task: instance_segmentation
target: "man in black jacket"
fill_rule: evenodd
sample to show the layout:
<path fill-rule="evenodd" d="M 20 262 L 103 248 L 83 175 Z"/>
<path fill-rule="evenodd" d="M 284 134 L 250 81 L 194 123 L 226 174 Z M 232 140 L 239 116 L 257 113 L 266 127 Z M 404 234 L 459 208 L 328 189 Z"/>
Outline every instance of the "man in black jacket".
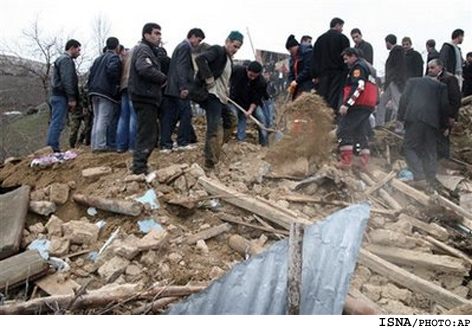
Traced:
<path fill-rule="evenodd" d="M 136 149 L 133 155 L 133 174 L 148 174 L 147 162 L 155 145 L 157 137 L 157 122 L 159 110 L 162 99 L 162 88 L 165 84 L 167 79 L 166 75 L 162 72 L 159 60 L 157 47 L 160 43 L 161 39 L 161 27 L 155 23 L 148 23 L 144 25 L 142 33 L 142 41 L 134 48 L 130 68 L 130 72 L 128 90 L 137 115 L 137 130 Z"/>
<path fill-rule="evenodd" d="M 410 37 L 404 37 L 402 40 L 402 46 L 405 52 L 406 79 L 414 77 L 423 77 L 423 68 L 424 62 L 420 53 L 414 50 L 412 46 L 412 42 Z"/>
<path fill-rule="evenodd" d="M 364 40 L 363 39 L 362 34 L 359 28 L 355 28 L 351 30 L 351 37 L 353 40 L 355 44 L 355 48 L 359 50 L 360 50 L 360 56 L 363 58 L 372 65 L 373 65 L 373 49 L 372 45 Z"/>
<path fill-rule="evenodd" d="M 395 120 L 397 114 L 399 101 L 406 82 L 406 67 L 404 49 L 399 45 L 397 45 L 397 39 L 395 35 L 390 34 L 385 37 L 386 47 L 390 52 L 385 65 L 385 82 L 378 106 L 376 112 L 376 126 L 384 126 L 385 123 L 390 120 Z"/>
<path fill-rule="evenodd" d="M 189 89 L 194 77 L 194 72 L 192 60 L 192 51 L 198 46 L 206 36 L 200 28 L 194 28 L 189 31 L 186 39 L 179 44 L 174 50 L 170 64 L 167 86 L 164 93 L 166 97 L 162 107 L 162 111 L 160 119 L 161 129 L 161 136 L 160 140 L 161 152 L 170 152 L 173 148 L 173 142 L 171 138 L 173 132 L 178 121 L 180 121 L 177 140 L 178 150 L 185 150 L 194 148 L 190 143 L 192 129 L 191 120 L 192 115 L 189 97 Z"/>
<path fill-rule="evenodd" d="M 472 52 L 469 52 L 468 54 L 467 52 L 465 64 L 463 67 L 463 79 L 462 96 L 465 97 L 472 95 Z"/>
<path fill-rule="evenodd" d="M 350 46 L 349 39 L 342 33 L 344 22 L 341 18 L 333 18 L 330 23 L 330 29 L 318 38 L 314 45 L 311 65 L 312 73 L 312 77 L 319 82 L 318 92 L 327 102 L 332 109 L 337 113 L 341 99 L 341 94 L 345 76 L 347 72 L 347 68 L 343 61 L 341 54 L 345 48 Z"/>
<path fill-rule="evenodd" d="M 451 37 L 451 41 L 444 43 L 440 51 L 439 59 L 441 59 L 447 71 L 456 76 L 459 82 L 459 86 L 462 88 L 463 59 L 461 50 L 458 46 L 463 43 L 464 35 L 464 31 L 461 29 L 457 29 L 453 31 Z"/>
<path fill-rule="evenodd" d="M 315 88 L 314 84 L 311 77 L 311 71 L 310 67 L 312 54 L 313 49 L 311 45 L 303 44 L 299 44 L 294 35 L 290 35 L 286 42 L 286 49 L 290 52 L 288 82 L 290 83 L 289 88 L 293 100 L 295 99 L 304 92 L 309 92 Z"/>
<path fill-rule="evenodd" d="M 227 108 L 228 100 L 228 92 L 230 85 L 230 79 L 232 71 L 232 58 L 237 52 L 243 44 L 243 35 L 237 31 L 232 31 L 227 38 L 224 46 L 215 45 L 204 51 L 195 58 L 199 71 L 198 73 L 200 78 L 205 84 L 205 88 L 208 93 L 207 97 L 201 104 L 206 111 L 207 127 L 205 145 L 205 167 L 212 170 L 219 161 L 221 149 L 223 142 L 229 138 L 234 122 L 234 117 L 230 109 Z"/>
<path fill-rule="evenodd" d="M 119 47 L 119 40 L 114 37 L 109 37 L 106 42 L 106 51 L 95 60 L 90 70 L 88 85 L 89 94 L 93 103 L 94 119 L 91 140 L 91 148 L 93 152 L 98 152 L 116 150 L 116 138 L 117 126 L 120 110 L 120 94 L 119 90 L 122 70 L 122 62 L 118 55 Z"/>
<path fill-rule="evenodd" d="M 258 61 L 253 61 L 247 67 L 243 66 L 235 66 L 232 73 L 231 80 L 230 98 L 247 111 L 247 115 L 237 108 L 234 108 L 238 117 L 237 140 L 241 142 L 246 141 L 246 120 L 249 115 L 253 115 L 257 119 L 263 124 L 266 124 L 267 119 L 262 109 L 262 99 L 265 94 L 267 86 L 266 82 L 261 74 L 262 70 L 262 66 Z M 267 132 L 259 128 L 259 143 L 263 146 L 268 146 L 269 141 Z"/>
<path fill-rule="evenodd" d="M 68 110 L 74 111 L 77 106 L 77 102 L 79 97 L 78 80 L 75 64 L 73 60 L 80 55 L 81 45 L 77 40 L 71 39 L 66 44 L 65 49 L 65 53 L 58 57 L 54 63 L 54 67 L 51 84 L 52 92 L 50 100 L 52 110 L 52 114 L 47 137 L 47 145 L 51 147 L 54 152 L 60 152 L 60 145 L 59 147 L 60 136 L 66 121 Z"/>
<path fill-rule="evenodd" d="M 434 185 L 437 167 L 437 149 L 438 137 L 440 130 L 446 127 L 449 107 L 446 84 L 440 83 L 436 78 L 428 77 L 420 78 L 413 78 L 408 81 L 400 101 L 398 115 L 398 120 L 405 124 L 405 136 L 403 146 L 404 155 L 410 170 L 411 170 L 416 181 L 427 181 L 431 187 Z"/>
<path fill-rule="evenodd" d="M 445 70 L 444 65 L 440 59 L 434 59 L 428 63 L 429 76 L 437 78 L 440 82 L 445 84 L 447 88 L 449 108 L 448 111 L 448 118 L 446 126 L 441 132 L 438 139 L 438 155 L 439 159 L 444 158 L 450 158 L 450 142 L 449 137 L 454 125 L 458 118 L 458 114 L 461 104 L 461 93 L 458 82 L 455 76 Z"/>

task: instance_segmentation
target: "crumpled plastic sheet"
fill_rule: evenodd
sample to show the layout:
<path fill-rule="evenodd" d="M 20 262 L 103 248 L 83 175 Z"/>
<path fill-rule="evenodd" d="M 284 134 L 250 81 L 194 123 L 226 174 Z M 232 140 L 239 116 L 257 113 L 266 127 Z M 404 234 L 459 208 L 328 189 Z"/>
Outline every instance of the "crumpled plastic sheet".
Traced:
<path fill-rule="evenodd" d="M 50 255 L 49 254 L 49 248 L 51 243 L 49 240 L 45 239 L 35 239 L 28 247 L 29 250 L 35 250 L 39 252 L 41 256 L 44 260 L 48 260 Z"/>
<path fill-rule="evenodd" d="M 150 204 L 152 210 L 155 210 L 160 208 L 160 205 L 158 201 L 157 196 L 154 190 L 152 189 L 151 189 L 147 191 L 144 196 L 134 199 L 137 201 L 143 204 Z"/>
<path fill-rule="evenodd" d="M 330 216 L 324 221 L 305 228 L 303 244 L 302 291 L 300 314 L 307 315 L 321 314 L 326 315 L 338 315 L 342 313 L 351 278 L 355 268 L 365 228 L 370 215 L 370 206 L 367 202 L 349 207 Z M 168 314 L 209 315 L 281 315 L 286 313 L 287 301 L 288 238 L 274 244 L 261 253 L 237 265 L 223 277 L 214 282 L 206 289 L 200 293 L 190 296 L 185 302 L 171 305 Z"/>
<path fill-rule="evenodd" d="M 141 233 L 146 234 L 150 232 L 152 228 L 158 231 L 164 231 L 165 229 L 158 223 L 153 219 L 152 218 L 150 219 L 142 220 L 138 222 L 138 226 L 140 230 Z"/>
<path fill-rule="evenodd" d="M 33 167 L 37 167 L 44 168 L 52 166 L 57 163 L 60 164 L 65 163 L 63 162 L 71 160 L 76 159 L 77 155 L 74 151 L 68 151 L 64 153 L 57 153 L 46 155 L 33 159 L 33 160 L 30 166 Z"/>

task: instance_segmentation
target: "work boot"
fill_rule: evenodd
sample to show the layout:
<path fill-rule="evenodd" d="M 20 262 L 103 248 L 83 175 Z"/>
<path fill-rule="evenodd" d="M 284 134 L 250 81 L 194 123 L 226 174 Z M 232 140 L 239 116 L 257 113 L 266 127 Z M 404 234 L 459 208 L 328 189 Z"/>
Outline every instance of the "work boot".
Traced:
<path fill-rule="evenodd" d="M 367 171 L 367 167 L 370 160 L 370 151 L 367 149 L 362 149 L 359 153 L 358 160 L 353 165 L 362 171 Z"/>
<path fill-rule="evenodd" d="M 353 151 L 353 147 L 351 146 L 343 146 L 340 148 L 341 156 L 341 160 L 335 164 L 336 167 L 340 169 L 347 169 L 351 168 L 352 162 Z"/>

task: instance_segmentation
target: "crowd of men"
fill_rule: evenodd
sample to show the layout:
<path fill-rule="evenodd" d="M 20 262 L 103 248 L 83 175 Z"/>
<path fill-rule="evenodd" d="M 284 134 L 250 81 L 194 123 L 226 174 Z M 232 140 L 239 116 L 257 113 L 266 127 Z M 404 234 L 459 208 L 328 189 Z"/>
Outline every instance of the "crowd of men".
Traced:
<path fill-rule="evenodd" d="M 79 142 L 90 143 L 92 152 L 133 151 L 133 174 L 148 173 L 147 161 L 154 148 L 159 147 L 162 154 L 193 149 L 197 140 L 192 123 L 192 102 L 200 105 L 206 111 L 205 168 L 212 169 L 218 163 L 222 146 L 230 137 L 237 125 L 237 141 L 246 141 L 246 119 L 253 116 L 266 127 L 270 127 L 274 117 L 274 108 L 270 90 L 270 75 L 259 62 L 253 61 L 244 66 L 233 65 L 233 57 L 243 44 L 244 38 L 240 32 L 232 30 L 222 46 L 204 44 L 205 34 L 200 28 L 192 28 L 170 57 L 161 45 L 161 27 L 155 23 L 147 23 L 142 30 L 142 40 L 132 49 L 125 49 L 115 37 L 108 38 L 103 53 L 93 62 L 87 82 L 80 86 L 73 60 L 80 55 L 81 45 L 77 40 L 68 40 L 64 53 L 54 63 L 51 103 L 52 113 L 47 143 L 56 152 L 60 152 L 59 139 L 69 112 L 73 113 L 74 122 L 70 142 L 72 148 Z M 385 80 L 382 85 L 373 66 L 374 51 L 357 27 L 350 32 L 354 47 L 343 33 L 344 20 L 333 18 L 328 31 L 317 38 L 313 45 L 311 36 L 303 36 L 299 43 L 293 34 L 286 40 L 286 48 L 290 54 L 289 65 L 288 91 L 294 101 L 300 94 L 315 90 L 336 113 L 341 159 L 337 166 L 349 169 L 353 164 L 365 170 L 370 159 L 369 142 L 372 135 L 373 121 L 378 127 L 397 120 L 403 124 L 399 129 L 405 131 L 404 154 L 416 180 L 434 180 L 437 157 L 449 157 L 449 135 L 457 117 L 461 97 L 472 94 L 472 53 L 468 53 L 464 62 L 459 46 L 464 39 L 464 31 L 459 29 L 452 32 L 451 42 L 445 42 L 440 51 L 435 50 L 435 40 L 426 41 L 428 54 L 426 76 L 422 56 L 412 48 L 412 38 L 404 37 L 400 46 L 395 35 L 390 34 L 385 37 L 386 46 L 390 53 L 385 65 Z M 269 140 L 266 130 L 262 128 L 259 132 L 259 144 L 267 147 Z M 85 121 L 86 131 L 78 136 L 80 122 Z M 174 132 L 178 135 L 175 143 L 171 138 Z"/>

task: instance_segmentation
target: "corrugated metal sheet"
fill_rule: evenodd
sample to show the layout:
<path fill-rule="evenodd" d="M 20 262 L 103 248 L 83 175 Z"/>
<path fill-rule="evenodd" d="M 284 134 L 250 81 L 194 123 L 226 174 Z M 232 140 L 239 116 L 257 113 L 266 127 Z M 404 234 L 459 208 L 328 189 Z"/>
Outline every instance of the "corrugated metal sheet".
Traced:
<path fill-rule="evenodd" d="M 364 203 L 359 205 L 352 206 L 336 213 L 316 225 L 305 228 L 303 251 L 302 291 L 301 314 L 341 314 L 348 290 L 350 278 L 355 268 L 364 230 L 370 215 L 370 204 Z M 274 244 L 261 253 L 237 265 L 223 277 L 213 283 L 204 291 L 188 298 L 185 302 L 172 305 L 168 314 L 188 314 L 192 315 L 207 314 L 260 314 L 277 315 L 286 314 L 288 249 L 288 240 L 286 239 Z"/>

